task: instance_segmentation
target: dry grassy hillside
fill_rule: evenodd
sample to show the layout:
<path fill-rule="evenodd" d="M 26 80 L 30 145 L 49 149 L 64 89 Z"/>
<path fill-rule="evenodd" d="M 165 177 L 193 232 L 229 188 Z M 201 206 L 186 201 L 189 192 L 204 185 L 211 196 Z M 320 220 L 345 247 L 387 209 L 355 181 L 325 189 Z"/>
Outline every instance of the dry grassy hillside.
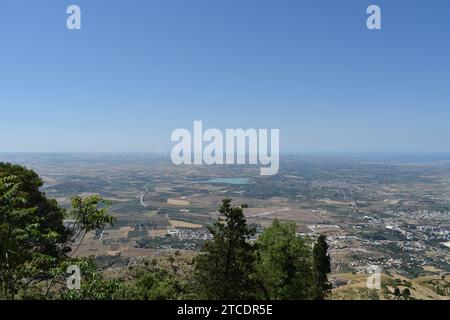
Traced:
<path fill-rule="evenodd" d="M 381 290 L 368 289 L 366 283 L 368 275 L 364 274 L 340 274 L 338 275 L 333 275 L 333 278 L 347 281 L 347 283 L 332 290 L 332 295 L 331 299 L 340 300 L 350 300 L 354 299 L 361 300 L 370 300 L 377 299 L 386 300 L 405 299 L 402 297 L 397 297 L 394 293 L 397 287 L 402 294 L 407 287 L 411 294 L 410 299 L 431 300 L 450 300 L 450 276 L 443 277 L 437 276 L 424 276 L 413 279 L 409 279 L 398 275 L 389 275 L 383 274 L 381 280 Z"/>

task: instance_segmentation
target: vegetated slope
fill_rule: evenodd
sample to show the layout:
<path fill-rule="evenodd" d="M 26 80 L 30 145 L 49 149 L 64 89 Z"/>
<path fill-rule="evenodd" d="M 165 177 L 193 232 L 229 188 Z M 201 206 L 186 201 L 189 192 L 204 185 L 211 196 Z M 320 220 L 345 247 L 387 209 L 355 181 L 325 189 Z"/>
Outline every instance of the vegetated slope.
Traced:
<path fill-rule="evenodd" d="M 410 293 L 409 299 L 430 300 L 450 300 L 450 276 L 442 277 L 437 275 L 433 276 L 423 276 L 411 279 L 398 275 L 389 275 L 383 274 L 381 280 L 381 290 L 367 288 L 366 282 L 369 275 L 365 274 L 335 274 L 332 278 L 338 278 L 347 281 L 347 284 L 338 287 L 333 289 L 331 299 L 338 300 L 393 300 L 406 299 L 403 293 L 407 288 Z M 400 296 L 394 295 L 397 287 Z"/>
<path fill-rule="evenodd" d="M 450 300 L 450 276 L 442 277 L 437 275 L 427 276 L 423 276 L 413 279 L 409 279 L 399 275 L 391 275 L 383 274 L 381 281 L 381 290 L 368 289 L 366 285 L 368 274 L 333 274 L 330 278 L 344 280 L 348 283 L 332 290 L 332 296 L 328 299 L 337 300 L 392 300 L 405 299 L 402 294 L 407 287 L 410 292 L 410 299 L 431 300 Z M 189 251 L 177 250 L 171 251 L 163 251 L 156 255 L 150 257 L 134 258 L 128 267 L 120 268 L 111 268 L 104 271 L 104 274 L 111 277 L 127 278 L 131 271 L 139 266 L 150 265 L 156 266 L 167 271 L 175 276 L 179 279 L 187 279 L 192 274 L 193 270 L 192 258 L 197 254 Z M 398 288 L 401 295 L 400 297 L 395 295 L 395 288 Z"/>

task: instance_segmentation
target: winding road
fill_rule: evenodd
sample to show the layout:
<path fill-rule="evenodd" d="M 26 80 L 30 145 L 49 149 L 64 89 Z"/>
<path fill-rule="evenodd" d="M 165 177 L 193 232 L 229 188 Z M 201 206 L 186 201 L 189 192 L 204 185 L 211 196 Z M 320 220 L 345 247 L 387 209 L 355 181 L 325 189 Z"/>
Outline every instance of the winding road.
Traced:
<path fill-rule="evenodd" d="M 147 206 L 144 202 L 144 200 L 143 202 L 145 196 L 149 193 L 149 189 L 150 187 L 148 183 L 147 186 L 146 190 L 142 195 L 140 198 L 140 202 L 142 206 L 146 208 Z"/>

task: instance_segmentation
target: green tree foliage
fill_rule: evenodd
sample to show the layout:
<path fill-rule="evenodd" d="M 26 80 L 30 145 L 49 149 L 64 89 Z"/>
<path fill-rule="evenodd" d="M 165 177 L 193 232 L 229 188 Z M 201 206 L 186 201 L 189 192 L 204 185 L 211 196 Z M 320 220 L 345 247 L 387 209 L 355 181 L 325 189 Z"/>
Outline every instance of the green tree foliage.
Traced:
<path fill-rule="evenodd" d="M 139 269 L 134 276 L 135 279 L 132 284 L 126 295 L 127 299 L 142 300 L 174 300 L 182 298 L 188 298 L 186 284 L 181 281 L 167 271 L 158 268 L 154 268 L 151 270 Z"/>
<path fill-rule="evenodd" d="M 44 185 L 39 176 L 33 171 L 21 166 L 7 163 L 0 163 L 0 178 L 11 176 L 15 177 L 20 189 L 20 194 L 24 201 L 20 204 L 16 204 L 18 208 L 28 209 L 29 208 L 35 208 L 35 214 L 40 220 L 37 228 L 42 234 L 46 234 L 52 232 L 53 237 L 51 237 L 46 240 L 42 239 L 39 247 L 42 253 L 55 257 L 59 256 L 64 257 L 70 248 L 61 244 L 66 244 L 72 234 L 64 226 L 63 222 L 65 215 L 64 210 L 60 208 L 55 199 L 48 199 L 44 193 L 39 190 Z"/>
<path fill-rule="evenodd" d="M 69 300 L 104 300 L 121 299 L 124 295 L 126 291 L 125 283 L 118 279 L 105 277 L 99 270 L 95 262 L 92 258 L 79 258 L 75 259 L 71 259 L 62 264 L 55 272 L 55 277 L 58 281 L 60 290 L 54 294 L 58 299 Z M 67 289 L 66 281 L 67 277 L 66 270 L 71 265 L 79 266 L 81 274 L 80 289 Z"/>
<path fill-rule="evenodd" d="M 108 214 L 108 208 L 109 202 L 96 195 L 84 198 L 76 196 L 71 199 L 72 207 L 70 215 L 75 221 L 78 231 L 77 238 L 82 235 L 76 248 L 73 250 L 71 255 L 73 256 L 80 246 L 85 237 L 88 232 L 103 228 L 108 224 L 112 225 L 117 221 L 116 218 Z"/>
<path fill-rule="evenodd" d="M 0 280 L 1 296 L 6 299 L 16 299 L 21 292 L 34 284 L 47 278 L 51 269 L 56 266 L 66 257 L 66 253 L 70 250 L 67 244 L 70 234 L 63 225 L 64 212 L 57 206 L 56 202 L 47 199 L 39 189 L 43 183 L 34 172 L 15 165 L 0 163 Z"/>
<path fill-rule="evenodd" d="M 255 230 L 248 227 L 243 213 L 242 207 L 231 207 L 231 199 L 224 199 L 219 211 L 222 217 L 209 228 L 214 238 L 205 244 L 202 252 L 195 260 L 195 281 L 198 286 L 198 293 L 200 298 L 207 299 L 250 299 L 256 297 L 255 290 L 256 286 L 255 273 L 255 256 L 254 249 L 248 241 L 249 237 L 255 234 Z"/>
<path fill-rule="evenodd" d="M 296 227 L 294 223 L 285 223 L 275 220 L 272 225 L 263 232 L 258 239 L 257 246 L 258 255 L 257 268 L 258 277 L 263 289 L 263 298 L 275 300 L 304 299 L 310 299 L 311 295 L 311 288 L 313 284 L 313 275 L 311 261 L 311 247 L 309 243 L 296 235 Z"/>
<path fill-rule="evenodd" d="M 36 173 L 23 167 L 15 165 L 0 163 L 0 286 L 1 290 L 0 297 L 11 299 L 24 296 L 30 298 L 34 295 L 44 298 L 51 293 L 51 287 L 59 282 L 57 275 L 61 273 L 59 268 L 70 261 L 68 254 L 71 250 L 70 246 L 74 232 L 66 228 L 63 223 L 65 212 L 57 205 L 56 201 L 47 199 L 44 193 L 39 190 L 42 185 L 42 181 Z M 88 198 L 73 197 L 71 215 L 74 217 L 78 232 L 83 235 L 77 247 L 77 249 L 87 232 L 102 228 L 107 224 L 115 223 L 115 218 L 107 214 L 106 201 L 96 195 Z"/>
<path fill-rule="evenodd" d="M 328 275 L 331 271 L 331 260 L 328 254 L 328 245 L 326 241 L 326 237 L 324 235 L 320 235 L 318 238 L 316 243 L 313 248 L 313 268 L 314 274 L 313 299 L 318 300 L 322 300 L 331 294 L 331 289 L 332 287 L 328 280 Z"/>
<path fill-rule="evenodd" d="M 105 276 L 103 272 L 99 270 L 95 262 L 92 258 L 77 258 L 70 261 L 60 267 L 56 276 L 59 280 L 60 287 L 60 291 L 55 293 L 55 297 L 66 300 L 174 300 L 182 298 L 188 298 L 186 284 L 178 279 L 172 274 L 155 266 L 149 268 L 141 266 L 126 276 L 118 277 Z M 65 271 L 69 265 L 77 265 L 80 269 L 82 275 L 80 289 L 78 290 L 70 290 L 65 286 L 66 276 Z"/>

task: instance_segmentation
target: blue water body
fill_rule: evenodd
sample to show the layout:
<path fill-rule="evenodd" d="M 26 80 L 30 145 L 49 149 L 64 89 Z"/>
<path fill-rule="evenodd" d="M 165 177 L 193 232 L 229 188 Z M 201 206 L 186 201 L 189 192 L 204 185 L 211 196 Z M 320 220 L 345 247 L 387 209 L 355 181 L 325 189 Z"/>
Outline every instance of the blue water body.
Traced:
<path fill-rule="evenodd" d="M 221 184 L 240 185 L 247 184 L 249 183 L 249 179 L 247 178 L 215 178 L 205 181 L 201 182 L 204 183 L 208 183 Z"/>

